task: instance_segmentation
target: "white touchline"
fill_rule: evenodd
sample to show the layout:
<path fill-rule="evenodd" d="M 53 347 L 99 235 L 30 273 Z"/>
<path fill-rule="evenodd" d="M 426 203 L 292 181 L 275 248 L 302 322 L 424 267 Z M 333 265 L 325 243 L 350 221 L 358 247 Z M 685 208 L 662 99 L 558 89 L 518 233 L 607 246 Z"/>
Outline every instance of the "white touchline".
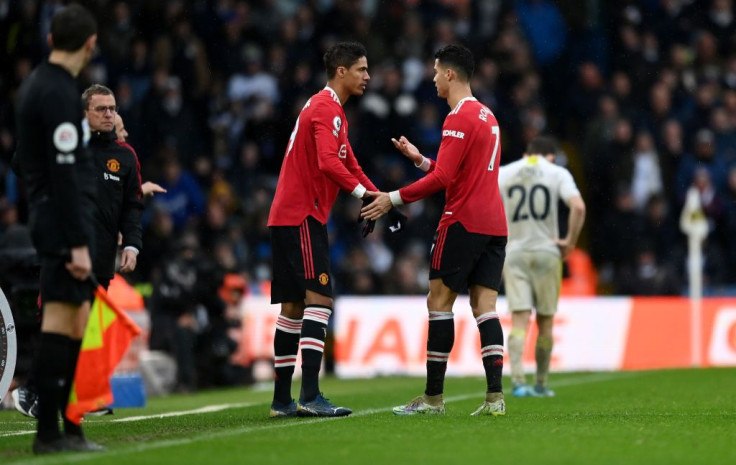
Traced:
<path fill-rule="evenodd" d="M 8 432 L 0 433 L 0 437 L 20 436 L 21 435 L 33 434 L 37 431 L 33 430 L 22 430 L 24 431 L 20 431 Z"/>
<path fill-rule="evenodd" d="M 119 422 L 123 422 L 142 421 L 152 419 L 156 419 L 204 413 L 216 412 L 228 409 L 248 407 L 258 404 L 254 403 L 233 403 L 229 404 L 211 405 L 192 410 L 171 412 L 141 416 L 137 416 L 118 418 L 107 421 L 99 420 L 86 420 L 86 423 Z M 12 432 L 0 433 L 0 437 L 7 437 L 12 436 L 32 434 L 36 432 L 35 430 L 25 430 Z"/>
<path fill-rule="evenodd" d="M 224 404 L 207 406 L 196 409 L 184 411 L 169 412 L 157 414 L 141 416 L 137 416 L 118 418 L 111 420 L 113 422 L 126 422 L 139 421 L 151 419 L 156 419 L 206 413 L 216 412 L 228 409 L 249 407 L 257 404 L 255 403 L 235 403 L 231 404 Z M 101 420 L 97 420 L 96 422 L 101 422 Z"/>

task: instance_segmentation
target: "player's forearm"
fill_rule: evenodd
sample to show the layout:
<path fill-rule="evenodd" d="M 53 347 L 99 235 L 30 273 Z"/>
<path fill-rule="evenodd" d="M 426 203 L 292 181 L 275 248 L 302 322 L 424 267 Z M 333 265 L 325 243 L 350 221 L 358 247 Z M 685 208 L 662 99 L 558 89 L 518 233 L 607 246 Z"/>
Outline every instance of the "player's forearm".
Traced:
<path fill-rule="evenodd" d="M 335 158 L 327 156 L 318 155 L 318 169 L 342 189 L 357 198 L 362 198 L 367 189 L 344 165 Z"/>
<path fill-rule="evenodd" d="M 361 185 L 365 186 L 368 190 L 375 191 L 380 191 L 372 182 L 364 172 L 362 168 L 358 162 L 352 149 L 348 144 L 347 155 L 347 162 L 345 166 L 350 173 L 359 181 Z"/>
<path fill-rule="evenodd" d="M 365 174 L 359 166 L 357 169 L 350 170 L 351 174 L 358 180 L 361 185 L 372 191 L 380 191 Z"/>
<path fill-rule="evenodd" d="M 436 171 L 431 174 L 426 176 L 410 185 L 390 193 L 390 197 L 394 206 L 396 206 L 417 201 L 427 197 L 441 190 L 445 187 L 440 176 L 439 177 Z"/>
<path fill-rule="evenodd" d="M 584 223 L 586 214 L 586 207 L 581 197 L 576 197 L 570 201 L 570 214 L 568 220 L 568 230 L 567 239 L 572 246 L 576 245 Z"/>
<path fill-rule="evenodd" d="M 421 154 L 419 159 L 413 160 L 415 166 L 424 172 L 427 173 L 431 171 L 434 165 L 434 161 L 422 155 Z"/>

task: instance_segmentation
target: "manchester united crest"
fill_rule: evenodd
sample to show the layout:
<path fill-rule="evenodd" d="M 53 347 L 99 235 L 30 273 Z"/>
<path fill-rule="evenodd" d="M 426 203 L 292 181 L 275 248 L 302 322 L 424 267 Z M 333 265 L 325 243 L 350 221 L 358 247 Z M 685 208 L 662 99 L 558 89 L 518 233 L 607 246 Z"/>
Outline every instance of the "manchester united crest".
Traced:
<path fill-rule="evenodd" d="M 329 281 L 329 276 L 325 273 L 321 273 L 319 276 L 319 280 L 320 284 L 325 285 L 327 285 Z"/>
<path fill-rule="evenodd" d="M 113 158 L 114 159 L 109 159 L 106 164 L 108 170 L 114 173 L 118 172 L 120 168 L 120 164 L 119 161 Z"/>

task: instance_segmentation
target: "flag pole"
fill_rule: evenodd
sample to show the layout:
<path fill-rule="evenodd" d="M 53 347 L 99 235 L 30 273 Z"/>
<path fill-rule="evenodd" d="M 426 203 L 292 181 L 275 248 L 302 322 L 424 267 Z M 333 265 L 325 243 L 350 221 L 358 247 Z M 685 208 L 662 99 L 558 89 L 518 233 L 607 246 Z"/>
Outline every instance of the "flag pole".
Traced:
<path fill-rule="evenodd" d="M 702 252 L 702 244 L 709 231 L 707 220 L 703 212 L 699 192 L 694 186 L 688 190 L 685 203 L 680 218 L 680 229 L 688 236 L 688 269 L 690 312 L 691 352 L 691 362 L 694 367 L 702 367 L 702 323 L 701 319 L 702 307 L 703 279 L 702 265 L 703 261 Z"/>

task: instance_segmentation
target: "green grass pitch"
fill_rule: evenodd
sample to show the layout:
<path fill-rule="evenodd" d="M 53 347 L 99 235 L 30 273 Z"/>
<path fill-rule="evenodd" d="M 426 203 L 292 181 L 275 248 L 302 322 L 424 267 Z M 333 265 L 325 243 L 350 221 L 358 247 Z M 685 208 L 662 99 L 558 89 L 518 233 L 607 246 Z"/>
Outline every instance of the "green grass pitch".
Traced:
<path fill-rule="evenodd" d="M 506 417 L 472 417 L 468 415 L 482 402 L 485 383 L 482 378 L 448 378 L 445 388 L 446 416 L 395 417 L 389 408 L 405 402 L 424 391 L 422 378 L 379 378 L 367 380 L 322 380 L 322 390 L 337 404 L 354 408 L 353 416 L 339 419 L 268 419 L 271 389 L 240 388 L 150 399 L 145 409 L 118 409 L 113 416 L 90 418 L 84 422 L 88 437 L 109 447 L 107 452 L 36 457 L 30 453 L 31 432 L 36 424 L 14 411 L 0 411 L 0 464 L 59 464 L 63 463 L 136 464 L 366 464 L 370 465 L 413 464 L 736 464 L 736 368 L 615 373 L 552 374 L 550 385 L 558 394 L 553 398 L 512 398 L 508 392 Z"/>

